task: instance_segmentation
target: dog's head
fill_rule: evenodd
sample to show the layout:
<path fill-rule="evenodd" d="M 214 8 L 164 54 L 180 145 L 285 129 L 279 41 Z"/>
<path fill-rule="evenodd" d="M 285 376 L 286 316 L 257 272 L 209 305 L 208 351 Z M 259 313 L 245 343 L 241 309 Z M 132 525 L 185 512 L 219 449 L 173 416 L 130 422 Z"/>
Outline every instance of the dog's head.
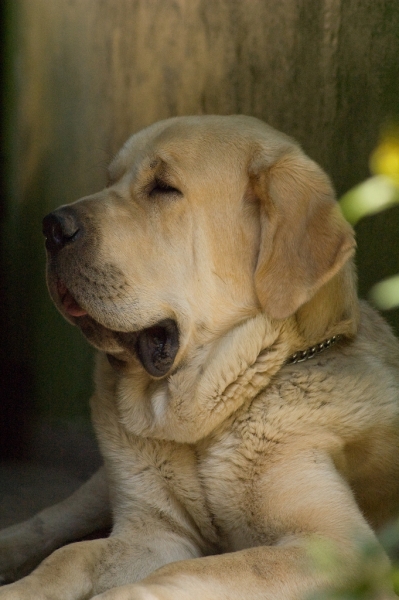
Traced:
<path fill-rule="evenodd" d="M 242 321 L 263 311 L 272 319 L 281 320 L 302 313 L 310 324 L 317 318 L 309 308 L 313 299 L 341 271 L 354 249 L 353 231 L 340 215 L 328 177 L 293 141 L 254 118 L 240 116 L 218 117 L 177 117 L 157 123 L 130 138 L 109 167 L 109 185 L 103 191 L 58 209 L 44 218 L 44 228 L 48 259 L 47 276 L 50 293 L 57 307 L 66 318 L 79 327 L 93 345 L 107 353 L 115 366 L 139 361 L 150 375 L 157 378 L 165 376 L 194 348 L 213 340 Z M 321 328 L 332 326 L 332 319 L 350 320 L 347 305 L 343 301 Z M 338 305 L 337 292 L 332 303 Z"/>

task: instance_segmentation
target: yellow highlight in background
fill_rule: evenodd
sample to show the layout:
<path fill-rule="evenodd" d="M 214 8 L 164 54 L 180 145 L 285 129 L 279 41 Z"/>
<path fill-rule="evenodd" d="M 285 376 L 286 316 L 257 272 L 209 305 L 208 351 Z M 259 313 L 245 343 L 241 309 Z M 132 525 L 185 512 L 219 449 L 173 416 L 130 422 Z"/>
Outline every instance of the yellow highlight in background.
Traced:
<path fill-rule="evenodd" d="M 392 135 L 381 142 L 371 156 L 370 161 L 370 168 L 373 173 L 384 175 L 393 179 L 396 184 L 399 185 L 399 137 L 395 137 Z"/>

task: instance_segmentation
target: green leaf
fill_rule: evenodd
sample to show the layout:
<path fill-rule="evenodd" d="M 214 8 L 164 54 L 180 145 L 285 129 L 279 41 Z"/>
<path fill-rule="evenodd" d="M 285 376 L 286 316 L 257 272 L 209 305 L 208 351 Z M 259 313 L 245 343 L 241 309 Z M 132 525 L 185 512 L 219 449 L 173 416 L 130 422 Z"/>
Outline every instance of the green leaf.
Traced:
<path fill-rule="evenodd" d="M 379 175 L 370 178 L 349 191 L 341 198 L 340 203 L 341 209 L 345 217 L 350 223 L 354 225 L 364 216 L 377 213 L 399 202 L 399 187 L 392 178 L 384 175 Z"/>

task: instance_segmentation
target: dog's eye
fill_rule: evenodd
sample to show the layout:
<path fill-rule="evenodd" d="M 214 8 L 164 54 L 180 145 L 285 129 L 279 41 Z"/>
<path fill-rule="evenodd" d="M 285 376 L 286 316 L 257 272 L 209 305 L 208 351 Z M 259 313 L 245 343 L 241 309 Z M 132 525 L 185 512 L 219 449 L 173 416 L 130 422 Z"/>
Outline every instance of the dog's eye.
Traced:
<path fill-rule="evenodd" d="M 178 189 L 159 179 L 155 179 L 151 186 L 149 190 L 149 197 L 160 195 L 183 195 Z"/>

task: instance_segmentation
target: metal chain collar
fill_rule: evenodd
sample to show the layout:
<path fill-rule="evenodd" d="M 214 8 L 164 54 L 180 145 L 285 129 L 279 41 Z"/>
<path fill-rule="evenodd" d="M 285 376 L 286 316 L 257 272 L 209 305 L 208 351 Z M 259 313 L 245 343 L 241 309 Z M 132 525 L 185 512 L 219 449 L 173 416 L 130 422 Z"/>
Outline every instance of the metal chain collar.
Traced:
<path fill-rule="evenodd" d="M 342 337 L 342 335 L 336 335 L 320 343 L 305 350 L 296 352 L 289 358 L 287 360 L 285 364 L 294 364 L 306 361 L 310 359 L 328 349 L 339 341 Z"/>

